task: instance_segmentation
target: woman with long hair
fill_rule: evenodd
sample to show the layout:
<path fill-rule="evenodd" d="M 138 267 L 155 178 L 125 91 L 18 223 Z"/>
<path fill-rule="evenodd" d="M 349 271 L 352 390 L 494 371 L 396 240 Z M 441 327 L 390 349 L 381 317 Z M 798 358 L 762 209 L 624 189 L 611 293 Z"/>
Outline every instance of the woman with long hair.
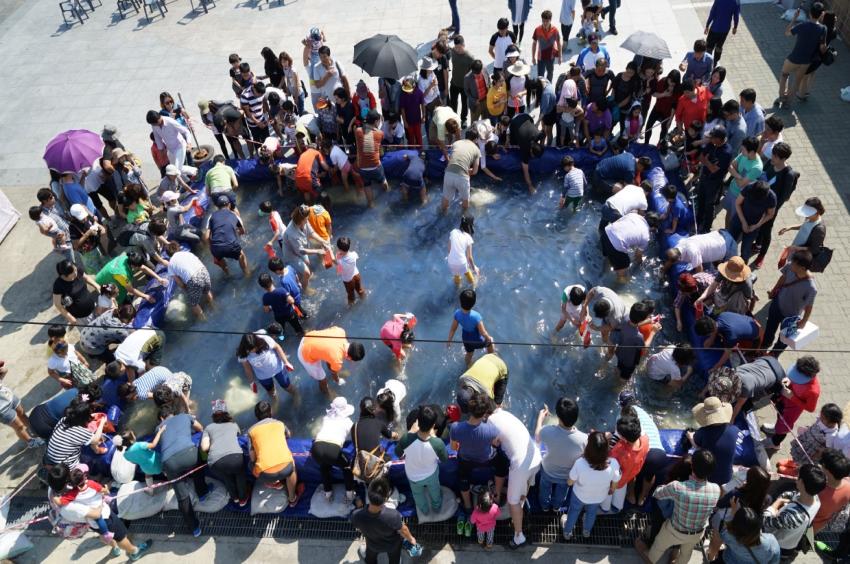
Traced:
<path fill-rule="evenodd" d="M 577 460 L 569 474 L 568 485 L 573 487 L 568 514 L 561 516 L 562 533 L 566 541 L 573 537 L 573 529 L 583 511 L 584 515 L 582 536 L 586 538 L 590 536 L 600 504 L 607 496 L 615 491 L 620 477 L 620 466 L 616 459 L 609 458 L 609 445 L 605 433 L 595 431 L 590 433 L 582 457 Z"/>

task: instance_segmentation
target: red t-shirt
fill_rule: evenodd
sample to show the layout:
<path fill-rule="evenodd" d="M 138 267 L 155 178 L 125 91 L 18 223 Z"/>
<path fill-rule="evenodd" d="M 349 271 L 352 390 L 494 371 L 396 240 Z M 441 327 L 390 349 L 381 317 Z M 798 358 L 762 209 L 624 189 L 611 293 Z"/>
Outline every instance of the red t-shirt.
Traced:
<path fill-rule="evenodd" d="M 667 117 L 671 115 L 674 107 L 681 96 L 681 92 L 676 92 L 674 88 L 674 93 L 669 96 L 661 98 L 655 98 L 655 104 L 653 111 L 664 117 Z M 668 83 L 666 79 L 658 80 L 655 87 L 655 93 L 661 94 L 666 92 L 668 88 Z"/>
<path fill-rule="evenodd" d="M 621 438 L 619 442 L 610 450 L 609 457 L 614 458 L 618 461 L 621 469 L 621 478 L 617 485 L 617 489 L 626 485 L 636 477 L 640 472 L 649 451 L 649 443 L 647 434 L 640 437 L 640 446 L 638 450 L 635 450 L 633 445 L 627 441 Z"/>
<path fill-rule="evenodd" d="M 807 383 L 801 384 L 791 383 L 790 388 L 793 394 L 791 398 L 782 397 L 781 400 L 783 407 L 783 417 L 777 421 L 775 432 L 780 434 L 784 434 L 788 433 L 800 416 L 803 411 L 814 412 L 820 395 L 820 386 L 817 376 Z"/>
<path fill-rule="evenodd" d="M 692 100 L 686 96 L 681 96 L 678 100 L 676 111 L 676 123 L 683 128 L 690 127 L 692 122 L 698 120 L 704 122 L 706 118 L 709 101 L 712 97 L 711 93 L 705 86 L 696 87 L 696 99 Z"/>
<path fill-rule="evenodd" d="M 555 42 L 559 40 L 560 36 L 558 29 L 553 24 L 548 31 L 544 29 L 542 25 L 540 25 L 533 31 L 532 39 L 538 41 L 538 56 L 539 60 L 546 60 L 553 59 L 555 55 L 554 48 Z"/>
<path fill-rule="evenodd" d="M 850 479 L 844 478 L 838 488 L 826 488 L 818 495 L 820 503 L 820 508 L 814 519 L 812 524 L 815 534 L 829 522 L 833 515 L 839 511 L 850 502 Z"/>

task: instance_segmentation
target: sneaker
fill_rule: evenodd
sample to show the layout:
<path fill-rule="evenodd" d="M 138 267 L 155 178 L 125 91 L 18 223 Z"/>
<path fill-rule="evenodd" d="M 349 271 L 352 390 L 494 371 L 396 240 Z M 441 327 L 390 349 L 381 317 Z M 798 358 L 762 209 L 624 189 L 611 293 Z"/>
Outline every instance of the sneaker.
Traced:
<path fill-rule="evenodd" d="M 200 525 L 198 525 L 192 532 L 193 537 L 197 538 L 198 537 L 202 534 L 202 531 Z"/>
<path fill-rule="evenodd" d="M 466 538 L 471 537 L 472 533 L 473 526 L 471 522 L 470 521 L 466 521 L 464 525 L 464 531 L 463 533 Z"/>
<path fill-rule="evenodd" d="M 149 551 L 153 541 L 152 539 L 149 539 L 144 542 L 137 545 L 137 551 L 129 556 L 130 561 L 136 561 L 140 559 L 145 553 Z"/>
<path fill-rule="evenodd" d="M 562 534 L 565 541 L 570 541 L 572 537 L 572 531 L 568 532 L 565 529 L 566 524 L 568 518 L 566 514 L 562 514 L 559 520 L 562 531 Z"/>
<path fill-rule="evenodd" d="M 613 35 L 618 35 L 618 30 L 617 32 L 616 28 L 610 28 L 607 32 L 608 34 Z"/>
<path fill-rule="evenodd" d="M 103 544 L 107 545 L 111 545 L 112 542 L 114 537 L 114 533 L 107 531 L 107 532 L 100 535 L 100 539 Z"/>
<path fill-rule="evenodd" d="M 356 492 L 354 491 L 346 491 L 345 494 L 345 499 L 346 503 L 351 503 L 355 500 L 356 496 Z"/>
<path fill-rule="evenodd" d="M 324 494 L 325 500 L 328 502 L 332 502 L 334 494 L 333 490 L 329 490 L 331 491 L 325 491 Z"/>
<path fill-rule="evenodd" d="M 241 500 L 237 500 L 237 503 L 239 507 L 245 507 L 249 502 L 249 498 L 245 497 L 247 498 Z"/>
<path fill-rule="evenodd" d="M 462 536 L 464 535 L 466 521 L 465 517 L 461 518 L 458 518 L 457 522 L 456 523 L 456 531 L 457 535 Z"/>
<path fill-rule="evenodd" d="M 121 555 L 122 551 L 121 547 L 116 546 L 114 547 L 113 547 L 110 553 L 111 557 L 118 557 Z"/>
<path fill-rule="evenodd" d="M 583 530 L 582 532 L 582 536 L 585 538 L 589 538 L 591 536 L 591 532 L 586 530 Z"/>
<path fill-rule="evenodd" d="M 33 449 L 41 447 L 45 445 L 45 441 L 38 437 L 32 437 L 27 443 L 27 449 Z"/>
<path fill-rule="evenodd" d="M 766 435 L 771 435 L 775 434 L 775 429 L 774 425 L 766 424 L 762 424 L 760 427 L 760 431 Z"/>

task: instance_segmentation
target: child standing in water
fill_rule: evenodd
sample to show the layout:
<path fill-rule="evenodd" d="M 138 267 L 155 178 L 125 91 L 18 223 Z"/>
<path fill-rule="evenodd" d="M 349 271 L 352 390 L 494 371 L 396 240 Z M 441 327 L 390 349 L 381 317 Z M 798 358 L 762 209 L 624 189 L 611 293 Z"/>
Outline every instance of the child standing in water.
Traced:
<path fill-rule="evenodd" d="M 337 271 L 342 279 L 347 295 L 348 303 L 349 307 L 355 303 L 355 292 L 361 299 L 366 296 L 366 292 L 361 285 L 361 279 L 357 263 L 359 256 L 356 252 L 350 250 L 351 242 L 348 237 L 340 237 L 337 241 L 338 252 L 336 257 Z"/>
<path fill-rule="evenodd" d="M 461 286 L 461 275 L 465 276 L 468 282 L 474 286 L 476 277 L 480 272 L 474 261 L 472 251 L 474 228 L 474 216 L 464 215 L 461 219 L 459 228 L 453 229 L 450 234 L 449 241 L 449 253 L 447 257 L 448 266 L 453 276 L 453 280 L 456 286 Z"/>
<path fill-rule="evenodd" d="M 380 332 L 380 336 L 384 344 L 390 348 L 397 360 L 401 363 L 405 361 L 407 356 L 405 351 L 411 349 L 414 339 L 413 329 L 416 324 L 416 316 L 412 313 L 394 314 L 393 319 L 386 322 L 382 327 Z"/>
<path fill-rule="evenodd" d="M 449 347 L 459 325 L 462 332 L 461 336 L 464 348 L 466 352 L 465 359 L 467 368 L 471 365 L 474 351 L 485 347 L 488 353 L 494 353 L 495 349 L 492 338 L 485 328 L 481 314 L 473 309 L 477 298 L 474 289 L 465 289 L 459 295 L 460 308 L 455 311 L 453 320 L 447 340 L 447 347 Z"/>

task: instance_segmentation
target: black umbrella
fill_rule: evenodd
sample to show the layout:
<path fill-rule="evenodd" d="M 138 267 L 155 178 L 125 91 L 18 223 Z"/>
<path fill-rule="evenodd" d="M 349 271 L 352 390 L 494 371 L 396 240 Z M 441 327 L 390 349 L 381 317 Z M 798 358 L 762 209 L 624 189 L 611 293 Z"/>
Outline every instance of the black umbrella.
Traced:
<path fill-rule="evenodd" d="M 387 35 L 379 34 L 362 41 L 354 45 L 354 53 L 353 62 L 371 76 L 376 77 L 399 79 L 417 71 L 418 58 L 415 49 L 394 35 Z"/>

